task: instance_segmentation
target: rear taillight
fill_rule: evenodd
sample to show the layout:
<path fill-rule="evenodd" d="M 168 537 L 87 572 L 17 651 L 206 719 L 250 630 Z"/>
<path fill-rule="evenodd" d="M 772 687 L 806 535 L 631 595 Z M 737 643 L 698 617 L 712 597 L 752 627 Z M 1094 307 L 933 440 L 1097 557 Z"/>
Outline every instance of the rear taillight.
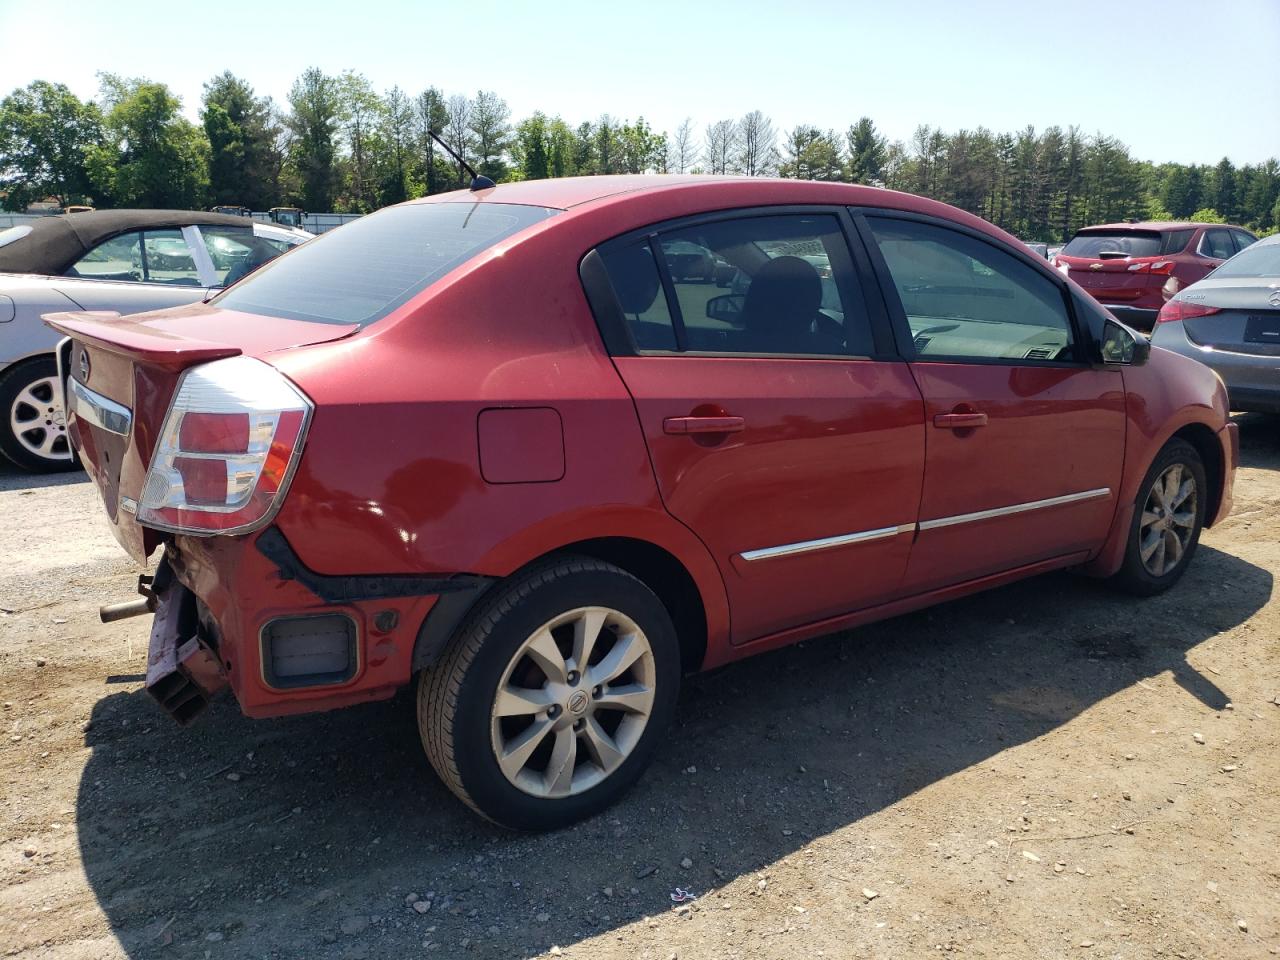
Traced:
<path fill-rule="evenodd" d="M 278 510 L 299 457 L 313 408 L 309 399 L 271 366 L 249 357 L 233 357 L 194 367 L 183 375 L 154 452 L 136 514 L 140 523 L 159 529 L 200 535 L 248 533 L 265 525 Z"/>
<path fill-rule="evenodd" d="M 1175 262 L 1170 260 L 1163 260 L 1159 261 L 1140 261 L 1130 264 L 1127 268 L 1128 272 L 1166 276 L 1171 274 L 1175 266 Z"/>
<path fill-rule="evenodd" d="M 1221 313 L 1221 308 L 1172 300 L 1165 303 L 1158 314 L 1156 322 L 1160 323 L 1186 320 Z"/>

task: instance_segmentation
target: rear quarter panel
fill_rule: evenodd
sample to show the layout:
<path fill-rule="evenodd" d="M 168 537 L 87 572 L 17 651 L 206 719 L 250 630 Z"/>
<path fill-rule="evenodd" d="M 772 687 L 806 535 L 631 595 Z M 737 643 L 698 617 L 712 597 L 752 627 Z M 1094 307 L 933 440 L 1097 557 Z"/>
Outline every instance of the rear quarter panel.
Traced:
<path fill-rule="evenodd" d="M 663 509 L 632 400 L 603 348 L 578 278 L 578 261 L 595 242 L 570 229 L 543 243 L 499 247 L 469 270 L 445 279 L 399 313 L 347 340 L 264 355 L 314 399 L 316 410 L 297 474 L 276 523 L 308 566 L 322 573 L 471 573 L 504 577 L 540 556 L 574 542 L 602 537 L 630 537 L 660 546 L 681 561 L 699 588 L 708 617 L 708 649 L 728 641 L 728 607 L 720 575 L 702 542 Z M 564 474 L 559 480 L 487 483 L 481 469 L 477 428 L 482 411 L 522 407 L 555 409 L 562 423 Z"/>

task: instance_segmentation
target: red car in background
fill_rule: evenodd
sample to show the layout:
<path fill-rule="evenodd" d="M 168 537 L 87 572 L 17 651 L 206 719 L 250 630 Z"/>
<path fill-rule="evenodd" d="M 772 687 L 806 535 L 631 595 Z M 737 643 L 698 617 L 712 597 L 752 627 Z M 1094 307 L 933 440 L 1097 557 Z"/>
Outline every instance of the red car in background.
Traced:
<path fill-rule="evenodd" d="M 1187 222 L 1127 222 L 1088 227 L 1078 231 L 1056 256 L 1055 265 L 1125 323 L 1144 331 L 1150 331 L 1163 304 L 1181 289 L 1197 281 L 1258 238 L 1245 229 L 1229 225 Z"/>
<path fill-rule="evenodd" d="M 1207 366 L 1151 347 L 1014 238 L 963 211 L 920 197 L 846 184 L 695 177 L 592 177 L 526 182 L 436 196 L 379 211 L 294 250 L 206 304 L 136 316 L 56 314 L 73 437 L 119 542 L 139 561 L 163 551 L 142 607 L 154 610 L 146 688 L 182 723 L 227 686 L 251 717 L 322 710 L 385 698 L 417 678 L 419 727 L 428 759 L 455 794 L 485 816 L 514 828 L 553 828 L 602 809 L 639 777 L 675 708 L 680 675 L 1051 570 L 1073 566 L 1144 595 L 1168 589 L 1186 570 L 1202 528 L 1228 513 L 1238 448 L 1222 384 Z M 672 268 L 694 253 L 738 271 L 731 291 Z"/>

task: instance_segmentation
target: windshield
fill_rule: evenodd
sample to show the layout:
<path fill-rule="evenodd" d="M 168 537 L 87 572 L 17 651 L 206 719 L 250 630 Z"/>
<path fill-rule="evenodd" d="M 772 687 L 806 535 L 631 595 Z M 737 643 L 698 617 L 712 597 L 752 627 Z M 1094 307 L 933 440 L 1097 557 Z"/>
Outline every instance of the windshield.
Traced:
<path fill-rule="evenodd" d="M 1091 258 L 1101 258 L 1104 254 L 1134 257 L 1153 257 L 1179 252 L 1185 247 L 1193 231 L 1181 230 L 1168 232 L 1131 230 L 1081 232 L 1076 234 L 1060 252 L 1064 256 Z"/>
<path fill-rule="evenodd" d="M 218 306 L 252 313 L 316 322 L 366 325 L 383 317 L 453 269 L 515 233 L 559 211 L 539 207 L 488 203 L 436 203 L 395 206 L 349 223 L 304 244 L 251 275 L 212 301 Z"/>
<path fill-rule="evenodd" d="M 1212 274 L 1215 279 L 1224 277 L 1249 278 L 1273 278 L 1280 279 L 1280 243 L 1255 243 L 1217 268 Z"/>
<path fill-rule="evenodd" d="M 32 230 L 32 226 L 23 224 L 11 227 L 0 232 L 0 247 L 3 247 L 16 241 L 28 235 Z"/>

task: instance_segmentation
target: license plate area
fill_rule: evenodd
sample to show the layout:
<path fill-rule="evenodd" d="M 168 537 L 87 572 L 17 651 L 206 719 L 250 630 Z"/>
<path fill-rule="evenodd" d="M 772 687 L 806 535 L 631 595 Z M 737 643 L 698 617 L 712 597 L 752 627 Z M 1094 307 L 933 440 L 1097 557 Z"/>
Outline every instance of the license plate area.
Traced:
<path fill-rule="evenodd" d="M 1249 315 L 1246 320 L 1244 338 L 1245 342 L 1271 344 L 1280 346 L 1280 315 L 1271 316 L 1261 315 Z"/>

